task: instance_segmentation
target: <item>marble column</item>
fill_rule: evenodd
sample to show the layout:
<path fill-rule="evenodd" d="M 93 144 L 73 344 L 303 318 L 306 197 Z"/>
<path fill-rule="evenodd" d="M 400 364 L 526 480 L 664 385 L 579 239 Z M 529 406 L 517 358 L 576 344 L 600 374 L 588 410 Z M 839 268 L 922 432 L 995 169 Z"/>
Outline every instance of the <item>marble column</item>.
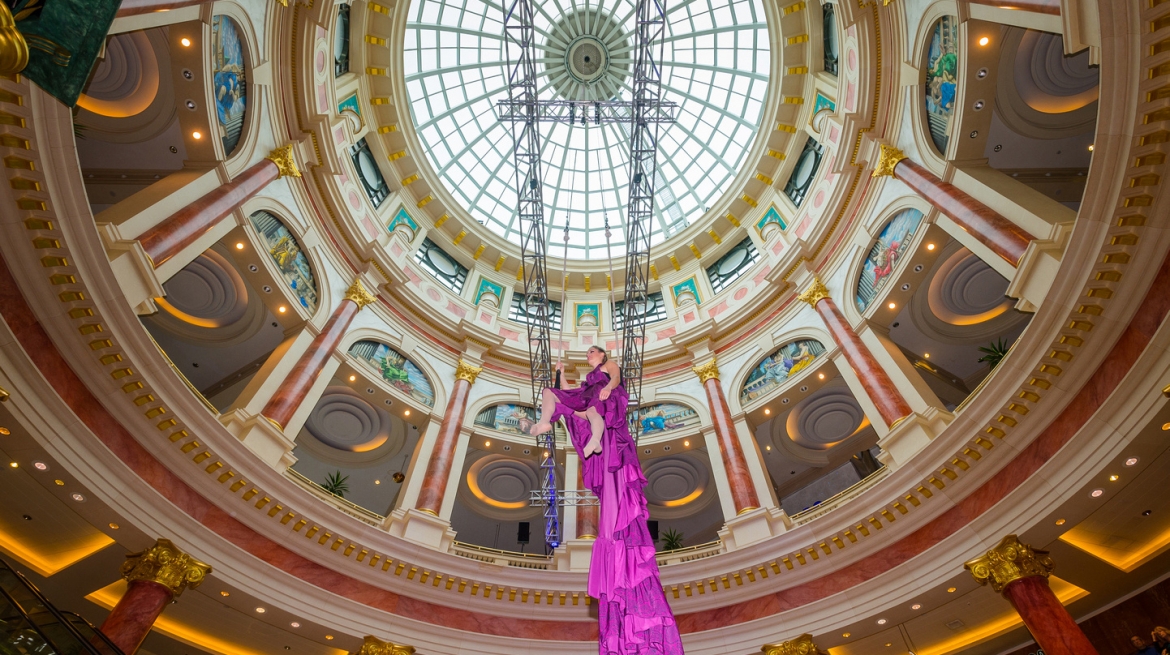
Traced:
<path fill-rule="evenodd" d="M 808 655 L 820 655 L 823 651 L 818 648 L 814 642 L 812 635 L 806 633 L 795 638 L 778 644 L 767 644 L 762 646 L 760 651 L 766 655 L 789 655 L 793 654 Z"/>
<path fill-rule="evenodd" d="M 121 570 L 122 576 L 128 581 L 128 588 L 99 629 L 126 655 L 133 655 L 138 649 L 165 607 L 181 594 L 184 589 L 198 586 L 211 571 L 211 567 L 185 554 L 167 539 L 158 539 L 155 545 L 145 551 L 129 555 Z"/>
<path fill-rule="evenodd" d="M 854 331 L 829 295 L 827 288 L 815 277 L 812 284 L 799 298 L 810 305 L 819 314 L 840 350 L 861 383 L 867 395 L 875 406 L 883 421 L 891 428 L 902 419 L 911 414 L 912 410 L 888 374 Z"/>
<path fill-rule="evenodd" d="M 176 9 L 203 4 L 210 4 L 215 0 L 123 0 L 115 17 L 123 17 Z"/>
<path fill-rule="evenodd" d="M 459 442 L 459 436 L 463 427 L 470 390 L 482 368 L 469 364 L 461 359 L 456 370 L 454 386 L 443 417 L 427 466 L 422 488 L 415 506 L 418 510 L 439 517 Z"/>
<path fill-rule="evenodd" d="M 201 198 L 181 209 L 139 237 L 138 241 L 156 269 L 199 238 L 271 182 L 281 177 L 301 177 L 292 155 L 292 144 L 271 152 L 267 157 L 247 169 L 230 182 L 221 185 Z"/>
<path fill-rule="evenodd" d="M 942 180 L 920 165 L 910 160 L 898 149 L 882 144 L 879 159 L 872 177 L 892 176 L 904 183 L 989 249 L 1014 267 L 1018 266 L 1028 245 L 1036 238 L 1005 217 L 951 184 Z"/>
<path fill-rule="evenodd" d="M 406 645 L 401 645 L 380 640 L 373 636 L 368 635 L 364 639 L 363 647 L 350 655 L 414 655 L 415 651 L 414 647 Z"/>
<path fill-rule="evenodd" d="M 6 3 L 0 3 L 0 74 L 11 74 L 19 72 L 27 66 L 29 57 L 29 51 L 27 43 L 23 35 L 15 26 L 14 19 L 9 8 Z"/>
<path fill-rule="evenodd" d="M 995 591 L 1002 594 L 1014 607 L 1042 650 L 1048 655 L 1097 655 L 1097 651 L 1049 586 L 1048 578 L 1055 565 L 1046 551 L 1036 550 L 1018 540 L 1017 535 L 1008 535 L 995 547 L 984 554 L 965 563 L 964 566 L 980 584 L 990 584 Z"/>
<path fill-rule="evenodd" d="M 746 459 L 738 437 L 730 409 L 720 382 L 716 359 L 712 357 L 708 362 L 692 367 L 706 392 L 712 418 L 714 431 L 728 479 L 734 508 L 737 516 L 758 508 L 760 504 Z"/>
<path fill-rule="evenodd" d="M 596 539 L 598 534 L 599 518 L 599 504 L 577 504 L 576 509 L 576 539 Z M 584 479 L 584 466 L 577 466 L 577 491 L 586 490 Z"/>
<path fill-rule="evenodd" d="M 344 298 L 319 334 L 313 339 L 306 352 L 302 355 L 260 413 L 283 430 L 304 399 L 342 339 L 353 319 L 363 307 L 374 302 L 375 298 L 364 287 L 359 278 L 347 291 Z"/>

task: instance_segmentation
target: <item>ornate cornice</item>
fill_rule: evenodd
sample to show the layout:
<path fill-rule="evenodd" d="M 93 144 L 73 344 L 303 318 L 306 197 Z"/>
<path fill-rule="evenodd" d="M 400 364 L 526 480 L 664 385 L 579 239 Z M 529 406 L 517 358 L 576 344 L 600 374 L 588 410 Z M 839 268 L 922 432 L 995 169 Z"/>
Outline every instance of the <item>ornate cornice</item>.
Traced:
<path fill-rule="evenodd" d="M 692 366 L 692 370 L 699 378 L 701 384 L 711 379 L 720 380 L 720 374 L 717 365 L 716 357 L 712 357 L 709 361 L 703 364 Z"/>
<path fill-rule="evenodd" d="M 473 386 L 477 377 L 483 370 L 483 366 L 475 366 L 466 362 L 460 358 L 455 375 L 456 380 L 464 380 Z"/>
<path fill-rule="evenodd" d="M 1046 551 L 1036 550 L 1018 540 L 1017 536 L 1013 534 L 1007 536 L 996 546 L 983 555 L 968 561 L 963 565 L 981 585 L 990 584 L 997 593 L 1001 593 L 1007 584 L 1025 577 L 1040 576 L 1047 578 L 1054 568 L 1054 563 Z"/>
<path fill-rule="evenodd" d="M 808 303 L 811 307 L 815 308 L 818 302 L 824 299 L 831 297 L 827 288 L 819 279 L 814 277 L 813 281 L 809 288 L 798 297 L 798 300 Z"/>
<path fill-rule="evenodd" d="M 182 552 L 168 539 L 158 539 L 155 545 L 139 553 L 128 555 L 127 560 L 122 566 L 121 574 L 128 582 L 139 581 L 148 581 L 160 584 L 168 588 L 174 597 L 178 597 L 184 589 L 197 587 L 212 570 L 210 566 Z"/>
<path fill-rule="evenodd" d="M 813 641 L 812 634 L 803 634 L 793 639 L 777 644 L 769 644 L 761 647 L 761 651 L 767 655 L 817 655 L 820 651 Z"/>
<path fill-rule="evenodd" d="M 278 177 L 301 177 L 294 158 L 292 154 L 293 145 L 289 144 L 271 151 L 265 158 L 275 163 L 279 170 Z"/>
<path fill-rule="evenodd" d="M 344 299 L 350 300 L 357 304 L 360 309 L 375 302 L 376 298 L 367 291 L 359 278 L 355 280 L 351 286 L 347 290 L 345 294 Z"/>
<path fill-rule="evenodd" d="M 407 645 L 401 645 L 387 642 L 380 640 L 373 636 L 367 635 L 360 650 L 351 655 L 413 655 L 415 651 L 414 647 Z"/>
<path fill-rule="evenodd" d="M 876 177 L 889 176 L 894 177 L 894 170 L 898 163 L 908 157 L 899 149 L 885 144 L 881 144 L 879 158 L 871 177 Z"/>

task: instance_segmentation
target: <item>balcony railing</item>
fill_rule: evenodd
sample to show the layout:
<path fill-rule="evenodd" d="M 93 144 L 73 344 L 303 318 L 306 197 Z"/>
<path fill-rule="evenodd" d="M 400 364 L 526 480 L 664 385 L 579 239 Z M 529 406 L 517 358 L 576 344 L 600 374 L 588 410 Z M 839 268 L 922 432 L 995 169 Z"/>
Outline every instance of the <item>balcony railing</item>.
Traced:
<path fill-rule="evenodd" d="M 311 493 L 327 503 L 332 505 L 342 512 L 375 527 L 381 526 L 384 521 L 385 517 L 349 501 L 330 492 L 292 468 L 285 469 L 286 476 L 303 487 Z"/>
<path fill-rule="evenodd" d="M 660 567 L 674 564 L 678 564 L 702 559 L 720 554 L 724 550 L 721 541 L 716 541 L 698 545 L 657 553 L 657 562 Z"/>
<path fill-rule="evenodd" d="M 883 466 L 876 471 L 852 486 L 827 499 L 819 504 L 790 516 L 794 526 L 804 525 L 844 505 L 875 485 L 889 474 L 889 467 Z"/>
<path fill-rule="evenodd" d="M 541 554 L 520 553 L 487 547 L 455 541 L 452 546 L 451 552 L 458 556 L 490 564 L 538 570 L 548 570 L 552 564 L 552 558 Z"/>

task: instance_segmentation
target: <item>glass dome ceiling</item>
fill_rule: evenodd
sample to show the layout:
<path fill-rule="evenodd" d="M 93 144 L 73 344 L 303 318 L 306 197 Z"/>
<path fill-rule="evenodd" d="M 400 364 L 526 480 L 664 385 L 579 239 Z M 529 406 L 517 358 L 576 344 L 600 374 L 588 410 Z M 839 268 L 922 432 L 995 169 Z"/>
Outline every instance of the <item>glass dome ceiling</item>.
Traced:
<path fill-rule="evenodd" d="M 656 217 L 651 240 L 657 244 L 698 218 L 726 190 L 745 158 L 759 126 L 770 70 L 768 33 L 762 0 L 680 0 L 669 4 L 663 63 L 664 99 L 680 104 L 677 123 L 662 129 L 659 142 Z M 513 242 L 519 243 L 511 128 L 496 119 L 496 101 L 507 98 L 501 6 L 478 0 L 412 0 L 405 38 L 404 71 L 414 124 L 430 162 L 454 197 L 481 223 Z M 601 258 L 606 255 L 605 217 L 611 222 L 613 256 L 624 254 L 624 226 L 629 178 L 627 123 L 599 125 L 541 124 L 544 192 L 550 256 L 562 256 L 563 226 L 569 221 L 569 258 Z M 588 2 L 576 0 L 534 0 L 540 99 L 592 100 L 631 97 L 635 0 Z"/>

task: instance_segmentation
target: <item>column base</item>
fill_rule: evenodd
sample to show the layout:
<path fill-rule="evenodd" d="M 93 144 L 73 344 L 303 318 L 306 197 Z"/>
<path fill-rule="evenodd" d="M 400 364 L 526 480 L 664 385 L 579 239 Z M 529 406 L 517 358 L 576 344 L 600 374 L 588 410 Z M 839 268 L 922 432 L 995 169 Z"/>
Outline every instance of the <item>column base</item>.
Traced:
<path fill-rule="evenodd" d="M 935 408 L 928 408 L 927 410 L 910 414 L 894 425 L 887 435 L 881 438 L 878 443 L 882 450 L 878 458 L 885 465 L 892 468 L 909 462 L 912 457 L 924 448 L 950 424 L 955 416 L 949 412 Z"/>
<path fill-rule="evenodd" d="M 1018 299 L 1016 309 L 1026 312 L 1035 312 L 1043 301 L 1056 278 L 1071 229 L 1071 222 L 1055 225 L 1050 239 L 1036 240 L 1029 243 L 1006 290 L 1005 295 Z"/>
<path fill-rule="evenodd" d="M 732 551 L 781 534 L 791 527 L 791 522 L 784 510 L 777 508 L 758 508 L 743 513 L 727 521 L 722 529 L 718 533 L 723 544 L 725 551 Z"/>
<path fill-rule="evenodd" d="M 564 542 L 561 548 L 556 549 L 559 551 L 563 549 L 565 553 L 565 558 L 569 571 L 582 572 L 586 572 L 589 570 L 592 554 L 593 546 L 595 539 L 572 539 Z"/>
<path fill-rule="evenodd" d="M 153 264 L 138 241 L 128 241 L 111 238 L 115 231 L 101 228 L 110 226 L 106 224 L 98 227 L 105 241 L 107 254 L 112 268 L 127 301 L 139 315 L 153 314 L 159 310 L 152 299 L 166 295 L 163 287 L 155 272 Z"/>
<path fill-rule="evenodd" d="M 444 552 L 448 551 L 455 539 L 456 533 L 450 526 L 450 522 L 432 514 L 415 509 L 397 509 L 388 517 L 387 526 L 390 534 L 423 546 Z"/>
<path fill-rule="evenodd" d="M 296 444 L 290 439 L 275 425 L 262 415 L 252 415 L 238 409 L 222 415 L 221 420 L 229 432 L 242 442 L 263 461 L 278 471 L 282 471 L 292 466 L 298 459 L 291 453 Z"/>

